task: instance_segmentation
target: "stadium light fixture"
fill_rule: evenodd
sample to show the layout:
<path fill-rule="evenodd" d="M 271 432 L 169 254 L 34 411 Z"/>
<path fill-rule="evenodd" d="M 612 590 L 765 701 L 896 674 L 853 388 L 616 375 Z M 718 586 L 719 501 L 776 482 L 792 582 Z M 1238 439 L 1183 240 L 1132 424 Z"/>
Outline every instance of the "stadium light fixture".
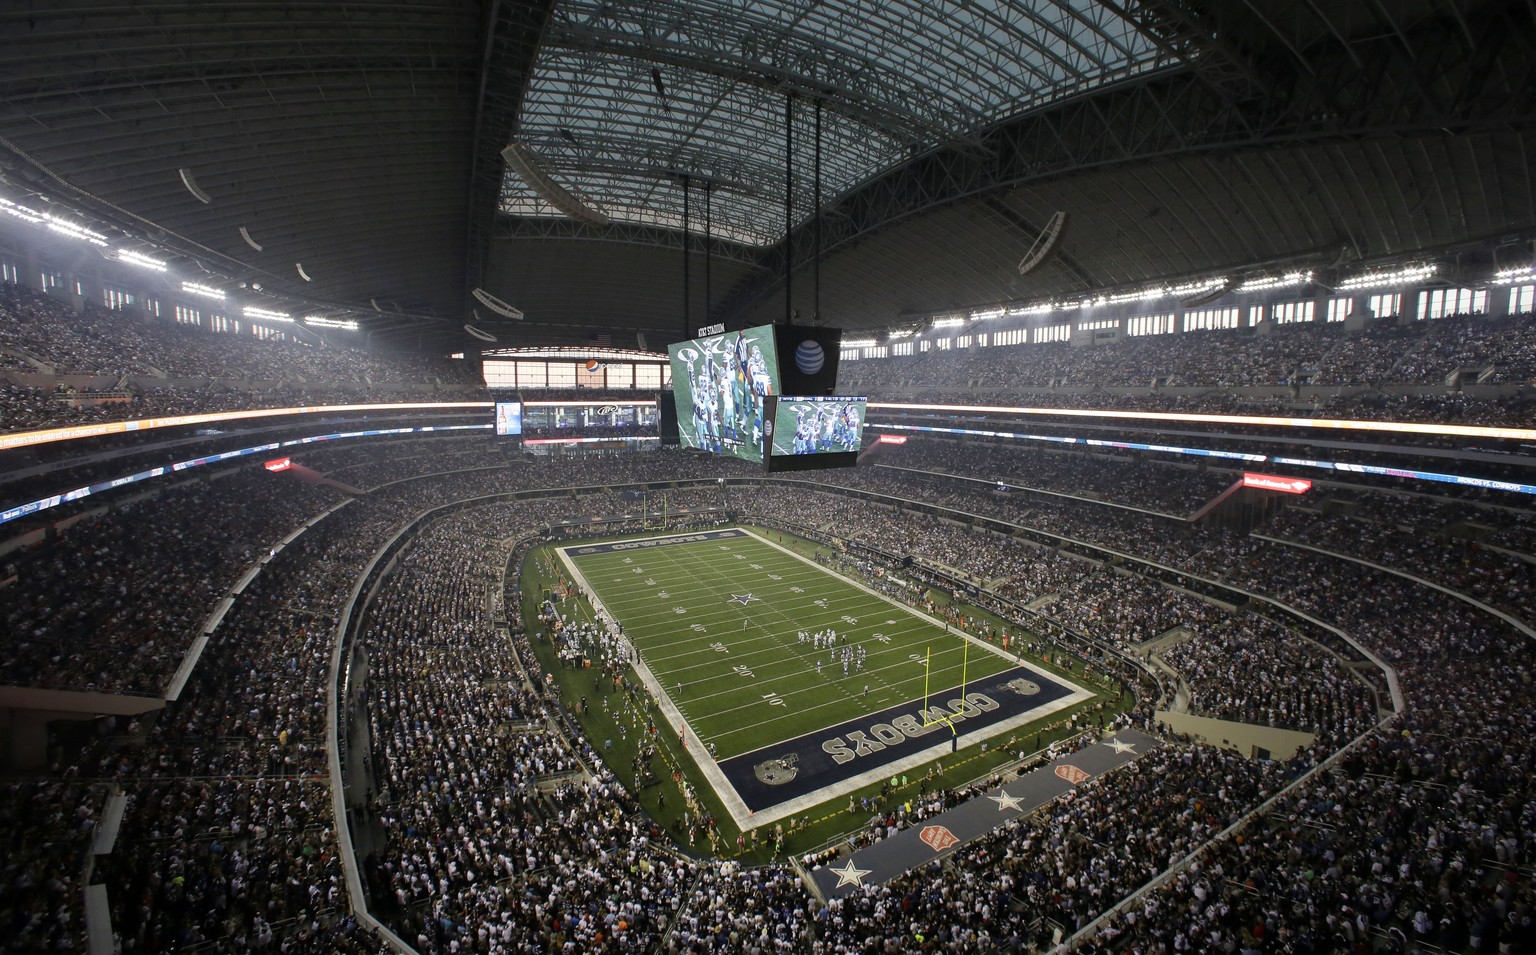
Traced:
<path fill-rule="evenodd" d="M 107 245 L 106 237 L 83 227 L 48 215 L 47 220 L 47 226 L 50 230 L 68 237 L 102 247 Z"/>
<path fill-rule="evenodd" d="M 243 309 L 243 315 L 250 319 L 269 322 L 294 323 L 293 317 L 287 313 L 279 312 L 254 306 L 248 306 Z"/>
<path fill-rule="evenodd" d="M 0 198 L 0 210 L 14 217 L 31 224 L 44 224 L 46 220 L 45 214 L 37 211 L 4 198 Z"/>
<path fill-rule="evenodd" d="M 186 189 L 203 204 L 211 204 L 213 200 L 211 196 L 197 184 L 190 168 L 186 167 L 178 168 L 178 174 Z"/>
<path fill-rule="evenodd" d="M 1438 267 L 1434 264 L 1411 265 L 1397 270 L 1362 273 L 1339 282 L 1336 287 L 1338 291 L 1349 291 L 1373 288 L 1399 286 L 1409 284 L 1427 279 L 1435 273 Z"/>
<path fill-rule="evenodd" d="M 510 305 L 482 288 L 476 287 L 470 292 L 474 298 L 493 312 L 506 318 L 514 320 L 521 320 L 525 317 L 522 311 Z M 373 306 L 378 309 L 376 302 Z"/>
<path fill-rule="evenodd" d="M 87 228 L 45 212 L 12 201 L 4 198 L 0 198 L 0 211 L 31 224 L 43 226 L 59 234 L 105 248 L 108 243 L 106 237 Z"/>
<path fill-rule="evenodd" d="M 1051 302 L 1042 302 L 1024 306 L 1014 306 L 1009 308 L 1007 312 L 1009 317 L 1020 317 L 1034 315 L 1047 314 L 1053 311 L 1057 306 Z"/>
<path fill-rule="evenodd" d="M 966 324 L 966 319 L 961 317 L 951 317 L 949 318 L 936 319 L 931 323 L 931 327 L 936 329 L 962 326 Z"/>
<path fill-rule="evenodd" d="M 193 282 L 182 281 L 181 290 L 186 293 L 220 301 L 225 301 L 225 293 L 219 289 Z"/>
<path fill-rule="evenodd" d="M 135 266 L 159 272 L 165 272 L 167 268 L 166 263 L 142 254 L 127 249 L 116 252 L 116 260 Z"/>
<path fill-rule="evenodd" d="M 1492 280 L 1494 284 L 1507 285 L 1529 282 L 1536 278 L 1536 267 L 1528 266 L 1499 270 Z"/>
<path fill-rule="evenodd" d="M 873 347 L 878 345 L 878 340 L 873 338 L 867 339 L 846 340 L 841 342 L 841 348 L 846 349 L 854 348 Z"/>
<path fill-rule="evenodd" d="M 1240 284 L 1234 291 L 1240 294 L 1271 290 L 1278 288 L 1305 284 L 1312 281 L 1313 275 L 1311 271 L 1292 271 L 1279 276 L 1267 276 L 1251 279 Z"/>
<path fill-rule="evenodd" d="M 888 340 L 893 341 L 911 337 L 914 333 L 913 329 L 908 328 L 904 329 L 896 329 L 888 332 Z"/>
<path fill-rule="evenodd" d="M 554 180 L 545 169 L 543 161 L 527 142 L 516 141 L 502 149 L 502 156 L 509 169 L 526 183 L 549 205 L 573 219 L 593 226 L 607 226 L 610 221 L 609 217 L 593 207 Z"/>
<path fill-rule="evenodd" d="M 305 316 L 303 320 L 304 324 L 317 327 L 335 328 L 355 331 L 360 327 L 355 320 L 347 320 L 333 319 L 322 316 Z"/>
<path fill-rule="evenodd" d="M 990 320 L 1002 317 L 1006 314 L 1006 310 L 1000 307 L 987 309 L 974 310 L 969 313 L 969 318 L 973 321 L 983 321 Z"/>

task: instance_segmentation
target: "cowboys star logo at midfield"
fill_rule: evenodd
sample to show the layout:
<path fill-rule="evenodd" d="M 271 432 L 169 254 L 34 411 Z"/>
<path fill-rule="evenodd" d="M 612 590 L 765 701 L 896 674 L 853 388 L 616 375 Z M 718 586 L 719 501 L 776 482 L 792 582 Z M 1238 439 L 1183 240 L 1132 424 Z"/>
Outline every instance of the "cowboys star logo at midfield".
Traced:
<path fill-rule="evenodd" d="M 757 601 L 763 599 L 750 593 L 744 594 L 732 594 L 728 602 L 734 602 L 746 605 L 753 601 Z"/>

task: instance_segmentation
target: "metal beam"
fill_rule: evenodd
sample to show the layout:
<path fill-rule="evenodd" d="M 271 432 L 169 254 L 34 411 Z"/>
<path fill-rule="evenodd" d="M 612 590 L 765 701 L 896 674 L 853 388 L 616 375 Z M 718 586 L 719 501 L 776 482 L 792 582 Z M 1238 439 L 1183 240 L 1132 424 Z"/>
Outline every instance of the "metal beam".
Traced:
<path fill-rule="evenodd" d="M 534 0 L 514 2 L 488 0 L 487 35 L 481 63 L 467 202 L 462 313 L 468 314 L 470 291 L 480 285 L 490 250 L 504 174 L 500 151 L 511 139 L 542 34 L 550 20 L 555 4 L 554 0 Z"/>
<path fill-rule="evenodd" d="M 566 218 L 541 218 L 498 215 L 495 221 L 494 241 L 523 240 L 553 240 L 634 244 L 675 251 L 683 249 L 683 235 L 678 229 L 616 221 L 602 227 L 593 227 Z M 706 247 L 702 236 L 694 235 L 692 242 L 693 248 L 705 250 L 711 259 L 733 262 L 751 269 L 762 269 L 762 250 L 711 236 Z"/>
<path fill-rule="evenodd" d="M 1433 24 L 1377 42 L 1360 61 L 1335 56 L 1318 64 L 1316 74 L 1292 73 L 1283 95 L 1237 101 L 1223 96 L 1194 71 L 1147 76 L 1062 102 L 991 129 L 986 137 L 1002 160 L 989 164 L 943 149 L 897 168 L 828 208 L 823 245 L 827 254 L 923 212 L 1046 179 L 1113 165 L 1198 153 L 1418 134 L 1434 135 L 1488 128 L 1536 126 L 1536 105 L 1522 91 L 1531 71 L 1525 44 L 1498 9 L 1483 8 L 1467 20 L 1478 41 L 1469 51 L 1460 31 L 1436 29 Z M 777 281 L 751 277 L 736 285 L 719 312 L 729 321 L 777 290 Z M 782 245 L 765 251 L 762 271 L 771 277 L 783 273 Z M 1433 64 L 1439 90 L 1433 94 L 1422 85 L 1425 63 Z M 1471 70 L 1473 50 L 1486 69 Z"/>

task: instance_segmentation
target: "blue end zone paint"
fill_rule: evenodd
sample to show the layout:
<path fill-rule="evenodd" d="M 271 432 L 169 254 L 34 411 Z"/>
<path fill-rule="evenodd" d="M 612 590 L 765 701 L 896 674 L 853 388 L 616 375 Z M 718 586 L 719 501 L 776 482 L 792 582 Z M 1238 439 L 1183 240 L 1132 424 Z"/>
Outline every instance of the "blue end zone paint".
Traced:
<path fill-rule="evenodd" d="M 619 552 L 639 551 L 677 544 L 686 544 L 735 538 L 745 538 L 749 536 L 740 530 L 720 530 L 691 534 L 657 538 L 563 547 L 564 552 L 574 557 L 578 557 Z"/>
<path fill-rule="evenodd" d="M 922 725 L 945 713 L 962 713 L 965 719 L 953 721 L 954 729 L 961 735 L 992 726 L 1078 691 L 1037 671 L 1018 667 L 966 684 L 963 706 L 958 686 L 931 696 L 927 721 L 919 699 L 721 761 L 718 766 L 750 811 L 756 812 L 836 784 L 855 775 L 865 773 L 937 745 L 945 745 L 956 735 L 947 724 Z"/>

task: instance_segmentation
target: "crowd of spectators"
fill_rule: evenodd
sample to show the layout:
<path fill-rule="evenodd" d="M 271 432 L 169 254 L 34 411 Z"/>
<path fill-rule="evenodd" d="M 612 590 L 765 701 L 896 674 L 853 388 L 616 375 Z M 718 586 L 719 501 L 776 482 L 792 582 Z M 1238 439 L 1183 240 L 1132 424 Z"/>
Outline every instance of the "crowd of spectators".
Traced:
<path fill-rule="evenodd" d="M 1173 745 L 1159 748 L 1109 778 L 1084 785 L 1036 814 L 1019 819 L 964 847 L 943 863 L 921 868 L 883 886 L 872 886 L 832 902 L 818 914 L 814 953 L 873 953 L 894 951 L 984 952 L 1049 948 L 1052 928 L 1085 923 L 1209 839 L 1281 785 L 1289 768 L 1281 764 L 1249 760 L 1207 747 Z"/>
<path fill-rule="evenodd" d="M 1150 463 L 1145 457 L 1051 451 L 997 444 L 965 445 L 949 440 L 933 440 L 904 447 L 890 461 L 899 466 L 979 478 L 1011 487 L 1025 486 L 1102 499 L 1169 514 L 1187 515 L 1231 485 L 1238 476 L 1232 472 L 1185 468 L 1181 474 L 1174 466 Z"/>
<path fill-rule="evenodd" d="M 86 947 L 86 927 L 79 885 L 110 790 L 109 784 L 73 777 L 10 781 L 0 786 L 0 845 L 5 863 L 0 864 L 0 931 L 4 931 L 4 948 L 20 951 L 83 951 Z"/>
<path fill-rule="evenodd" d="M 1536 317 L 1524 313 L 1495 319 L 1476 314 L 1402 324 L 1385 321 L 1357 334 L 1336 323 L 1276 325 L 1267 333 L 1244 329 L 1126 338 L 1086 348 L 1059 342 L 1039 345 L 936 349 L 909 356 L 843 362 L 839 387 L 846 393 L 984 403 L 1002 399 L 1042 406 L 1358 417 L 1502 425 L 1521 422 L 1536 397 L 1528 393 L 1422 392 L 1461 368 L 1475 371 L 1468 385 L 1525 384 L 1536 378 Z M 0 429 L 8 431 L 130 418 L 351 401 L 488 399 L 476 362 L 407 355 L 382 355 L 330 342 L 312 345 L 284 339 L 217 334 L 196 327 L 85 304 L 80 311 L 55 297 L 7 283 L 0 286 L 0 372 L 111 377 L 114 400 L 99 404 L 16 378 L 0 390 Z M 535 396 L 600 400 L 634 394 L 593 389 L 555 389 Z M 1277 386 L 1317 386 L 1315 398 L 1273 393 Z"/>
<path fill-rule="evenodd" d="M 1191 634 L 1161 655 L 1185 680 L 1191 691 L 1190 711 L 1200 715 L 1246 723 L 1315 732 L 1330 742 L 1342 744 L 1370 728 L 1377 720 L 1377 703 L 1367 686 L 1356 677 L 1344 660 L 1293 630 L 1256 614 L 1225 614 L 1213 621 L 1189 626 Z"/>
<path fill-rule="evenodd" d="M 376 805 L 386 844 L 368 863 L 380 905 L 423 952 L 459 950 L 545 952 L 573 943 L 581 951 L 652 951 L 698 869 L 665 849 L 662 834 L 585 743 L 571 743 L 548 721 L 547 700 L 525 679 L 512 636 L 488 616 L 483 590 L 505 555 L 495 542 L 552 522 L 567 502 L 559 499 L 493 505 L 443 519 L 416 537 L 370 613 L 366 636 L 370 730 L 378 788 Z"/>
<path fill-rule="evenodd" d="M 217 481 L 189 481 L 128 504 L 88 516 L 46 536 L 42 542 L 6 556 L 16 578 L 0 608 L 0 680 L 12 685 L 147 694 L 161 693 L 218 602 L 257 557 L 315 513 L 343 498 L 324 486 L 302 485 L 259 471 L 248 471 Z"/>
<path fill-rule="evenodd" d="M 1316 546 L 1399 569 L 1476 598 L 1508 612 L 1530 624 L 1536 622 L 1531 609 L 1536 597 L 1536 565 L 1511 552 L 1483 547 L 1468 537 L 1448 537 L 1421 527 L 1406 529 L 1400 526 L 1308 509 L 1288 508 L 1264 529 L 1265 534 Z"/>
<path fill-rule="evenodd" d="M 121 377 L 316 381 L 327 385 L 339 382 L 479 384 L 479 367 L 472 363 L 405 354 L 380 356 L 359 349 L 333 345 L 309 345 L 287 336 L 266 339 L 212 333 L 195 326 L 180 325 L 162 317 L 137 316 L 87 303 L 78 311 L 69 302 L 10 283 L 0 284 L 0 348 L 39 360 L 59 375 L 76 374 Z"/>
<path fill-rule="evenodd" d="M 844 361 L 839 373 L 849 389 L 874 394 L 940 392 L 966 386 L 976 391 L 1147 387 L 1161 386 L 1226 389 L 1304 384 L 1325 385 L 1439 384 L 1458 369 L 1493 369 L 1492 382 L 1527 382 L 1536 376 L 1536 315 L 1520 314 L 1493 319 L 1482 315 L 1461 315 L 1406 324 L 1385 321 L 1357 334 L 1340 324 L 1304 323 L 1272 325 L 1263 333 L 1256 329 L 1216 330 L 1120 338 L 1084 347 L 1058 342 L 1019 346 L 935 348 L 912 355 Z"/>
<path fill-rule="evenodd" d="M 1003 832 L 966 847 L 952 862 L 822 908 L 781 868 L 741 869 L 677 856 L 588 742 L 573 734 L 511 661 L 531 660 L 516 613 L 502 631 L 485 603 L 513 536 L 586 510 L 627 503 L 601 491 L 594 503 L 565 496 L 483 507 L 429 527 L 382 591 L 366 635 L 374 819 L 387 840 L 368 868 L 374 900 L 424 951 L 670 950 L 858 952 L 897 950 L 980 951 L 1083 926 L 1252 808 L 1322 750 L 1287 768 L 1203 748 L 1175 743 Z M 1532 792 L 1523 768 L 1533 758 L 1532 652 L 1495 618 L 1412 581 L 1324 555 L 1186 526 L 1172 518 L 1035 492 L 994 493 L 884 468 L 818 478 L 1026 524 L 1272 596 L 1336 626 L 1400 669 L 1407 714 L 1335 772 L 1318 774 L 1237 840 L 1227 840 L 1133 910 L 1116 915 L 1096 944 L 1145 950 L 1228 950 L 1285 933 L 1316 948 L 1395 929 L 1446 944 L 1524 943 L 1533 898 L 1517 867 L 1531 864 Z M 360 951 L 378 947 L 347 915 L 323 756 L 325 675 L 337 609 L 377 547 L 421 509 L 459 497 L 568 485 L 601 486 L 735 473 L 733 466 L 675 452 L 507 459 L 489 447 L 477 468 L 448 476 L 393 450 L 354 464 L 359 485 L 412 477 L 343 507 L 274 558 L 216 632 L 182 698 L 144 728 L 82 760 L 82 777 L 117 780 L 131 795 L 118 848 L 102 867 L 124 951 L 157 951 L 202 944 L 229 950 Z M 926 516 L 910 525 L 887 506 L 791 484 L 684 492 L 678 503 L 724 504 L 765 520 L 804 523 L 984 579 L 1013 578 L 1010 594 L 1110 641 L 1136 643 L 1179 626 L 1193 634 L 1173 656 L 1188 673 L 1197 708 L 1230 718 L 1325 729 L 1341 740 L 1375 720 L 1365 694 L 1327 654 L 1288 629 L 1036 546 Z M 223 526 L 184 529 L 188 541 L 254 540 Z M 78 932 L 78 922 L 56 905 L 35 931 Z M 47 802 L 70 814 L 96 811 L 76 792 Z M 235 509 L 247 523 L 277 503 L 260 499 Z M 1317 674 L 1301 688 L 1276 672 Z M 22 886 L 42 884 L 31 866 Z"/>

